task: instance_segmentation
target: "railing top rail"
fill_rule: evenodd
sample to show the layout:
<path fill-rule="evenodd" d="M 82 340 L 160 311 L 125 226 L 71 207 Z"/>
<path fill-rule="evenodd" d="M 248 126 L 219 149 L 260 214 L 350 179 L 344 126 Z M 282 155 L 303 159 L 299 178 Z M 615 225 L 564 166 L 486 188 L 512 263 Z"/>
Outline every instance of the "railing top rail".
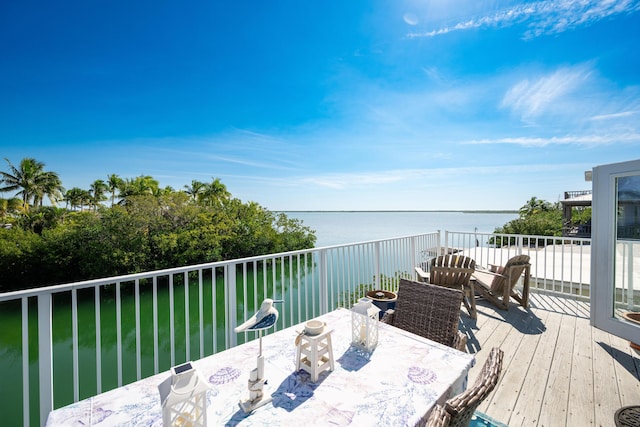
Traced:
<path fill-rule="evenodd" d="M 590 242 L 592 238 L 588 237 L 557 236 L 532 235 L 514 234 L 503 233 L 485 232 L 452 231 L 447 231 L 448 234 L 457 234 L 474 235 L 493 236 L 506 237 L 518 239 L 523 240 L 546 240 L 569 241 Z"/>
<path fill-rule="evenodd" d="M 426 234 L 411 235 L 344 244 L 321 247 L 271 254 L 260 255 L 223 261 L 219 261 L 152 271 L 89 280 L 71 283 L 0 293 L 0 302 L 18 299 L 25 297 L 31 297 L 44 294 L 51 294 L 105 285 L 127 282 L 132 282 L 136 280 L 182 273 L 207 269 L 211 269 L 235 264 L 239 264 L 302 254 L 353 246 L 425 236 L 433 235 L 437 233 L 424 233 Z"/>
<path fill-rule="evenodd" d="M 579 190 L 577 191 L 565 191 L 565 199 L 567 198 L 579 196 L 583 195 L 587 195 L 592 194 L 592 190 Z"/>

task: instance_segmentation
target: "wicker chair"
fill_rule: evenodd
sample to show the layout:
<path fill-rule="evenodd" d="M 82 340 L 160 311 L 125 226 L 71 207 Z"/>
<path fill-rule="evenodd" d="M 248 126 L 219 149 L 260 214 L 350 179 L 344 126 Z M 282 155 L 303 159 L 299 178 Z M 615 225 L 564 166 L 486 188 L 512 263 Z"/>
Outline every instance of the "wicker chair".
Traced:
<path fill-rule="evenodd" d="M 450 425 L 451 417 L 444 407 L 438 404 L 432 409 L 432 410 L 429 416 L 426 420 L 421 422 L 417 424 L 417 427 L 447 427 Z"/>
<path fill-rule="evenodd" d="M 426 283 L 410 281 L 405 279 L 401 279 L 398 288 L 396 305 L 394 310 L 387 310 L 381 321 L 448 346 L 464 351 L 466 346 L 466 336 L 458 331 L 462 291 L 431 285 Z"/>
<path fill-rule="evenodd" d="M 449 288 L 458 289 L 462 290 L 464 294 L 463 302 L 473 320 L 477 318 L 477 313 L 475 301 L 475 294 L 474 285 L 471 278 L 475 270 L 476 262 L 471 258 L 466 256 L 453 254 L 455 255 L 442 255 L 432 259 L 430 266 L 430 270 L 428 274 L 423 272 L 418 268 L 415 269 L 420 278 L 432 284 Z"/>
<path fill-rule="evenodd" d="M 476 290 L 490 302 L 500 309 L 508 310 L 511 296 L 517 301 L 526 309 L 528 305 L 529 279 L 530 273 L 529 255 L 516 255 L 508 260 L 508 261 L 503 267 L 494 265 L 490 265 L 489 270 L 477 270 L 473 274 Z M 522 294 L 517 293 L 515 289 L 516 284 L 524 272 L 524 281 Z"/>
<path fill-rule="evenodd" d="M 444 407 L 450 418 L 448 426 L 457 427 L 468 426 L 476 409 L 495 387 L 500 377 L 504 352 L 498 347 L 492 348 L 480 374 L 474 385 L 458 395 L 450 399 L 445 403 Z"/>

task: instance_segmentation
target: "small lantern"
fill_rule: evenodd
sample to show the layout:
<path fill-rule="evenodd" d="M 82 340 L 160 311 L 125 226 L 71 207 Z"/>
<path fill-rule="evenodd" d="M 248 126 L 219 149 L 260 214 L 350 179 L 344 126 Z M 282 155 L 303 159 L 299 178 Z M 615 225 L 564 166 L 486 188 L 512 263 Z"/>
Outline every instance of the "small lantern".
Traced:
<path fill-rule="evenodd" d="M 185 426 L 194 427 L 205 427 L 207 424 L 207 391 L 209 387 L 207 383 L 200 373 L 194 369 L 191 363 L 188 362 L 171 369 L 171 377 L 159 385 L 159 390 L 162 404 L 163 418 L 163 427 L 170 427 Z"/>
<path fill-rule="evenodd" d="M 352 307 L 352 345 L 370 352 L 376 347 L 378 340 L 378 318 L 380 309 L 374 305 L 370 299 L 366 298 L 362 298 Z"/>

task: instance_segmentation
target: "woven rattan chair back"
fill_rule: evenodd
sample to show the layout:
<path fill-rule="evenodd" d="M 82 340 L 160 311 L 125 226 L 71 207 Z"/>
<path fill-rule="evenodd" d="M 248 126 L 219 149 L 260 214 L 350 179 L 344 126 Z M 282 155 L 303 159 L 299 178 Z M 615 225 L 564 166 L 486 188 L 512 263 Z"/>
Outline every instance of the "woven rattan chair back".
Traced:
<path fill-rule="evenodd" d="M 414 281 L 400 279 L 395 309 L 390 324 L 405 330 L 448 346 L 460 349 L 458 331 L 460 308 L 463 296 L 461 291 Z"/>
<path fill-rule="evenodd" d="M 497 347 L 492 348 L 480 374 L 477 379 L 474 385 L 462 393 L 448 400 L 444 406 L 450 416 L 449 425 L 456 427 L 469 426 L 472 417 L 475 411 L 480 404 L 491 392 L 495 387 L 499 379 L 502 369 L 503 351 Z"/>
<path fill-rule="evenodd" d="M 450 425 L 450 421 L 451 417 L 444 407 L 438 404 L 436 404 L 429 415 L 427 419 L 418 423 L 418 427 L 447 427 Z"/>

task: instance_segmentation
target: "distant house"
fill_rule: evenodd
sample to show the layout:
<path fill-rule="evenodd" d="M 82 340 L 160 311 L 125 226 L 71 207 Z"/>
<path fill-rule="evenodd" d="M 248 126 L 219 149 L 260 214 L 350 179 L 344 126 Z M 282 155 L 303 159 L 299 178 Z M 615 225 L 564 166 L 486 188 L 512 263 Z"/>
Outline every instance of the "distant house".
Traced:
<path fill-rule="evenodd" d="M 563 236 L 572 237 L 591 237 L 591 220 L 584 224 L 575 224 L 572 218 L 574 208 L 582 208 L 591 207 L 592 203 L 592 190 L 585 190 L 581 191 L 568 191 L 564 193 L 564 199 L 560 201 L 563 208 Z"/>

